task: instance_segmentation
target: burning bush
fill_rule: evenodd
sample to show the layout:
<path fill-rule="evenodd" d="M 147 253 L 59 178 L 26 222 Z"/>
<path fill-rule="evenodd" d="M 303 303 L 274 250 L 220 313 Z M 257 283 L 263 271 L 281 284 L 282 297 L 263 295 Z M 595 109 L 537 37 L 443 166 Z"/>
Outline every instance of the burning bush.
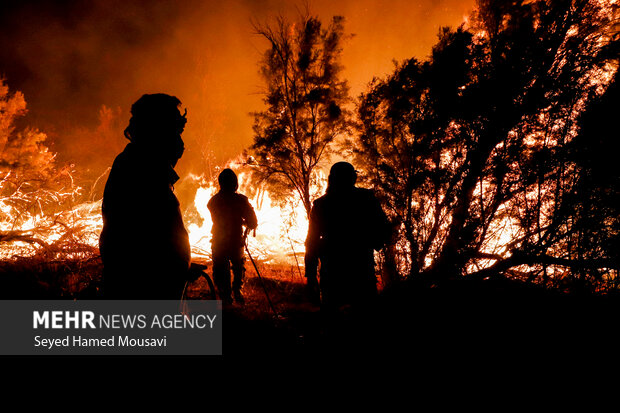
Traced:
<path fill-rule="evenodd" d="M 384 80 L 375 79 L 358 104 L 359 138 L 351 141 L 369 183 L 378 190 L 395 227 L 394 246 L 387 258 L 405 277 L 414 278 L 423 274 L 435 279 L 465 275 L 483 278 L 499 274 L 568 289 L 592 290 L 618 286 L 619 267 L 616 247 L 618 238 L 617 171 L 609 158 L 602 155 L 614 147 L 611 108 L 617 107 L 617 88 L 612 87 L 618 65 L 617 5 L 594 0 L 509 2 L 480 1 L 472 21 L 456 30 L 442 29 L 431 56 L 425 62 L 412 58 L 402 63 Z M 598 128 L 579 123 L 596 113 L 606 113 L 592 121 Z M 592 159 L 603 159 L 596 166 Z"/>
<path fill-rule="evenodd" d="M 16 120 L 27 113 L 26 102 L 22 93 L 18 91 L 11 93 L 3 80 L 0 83 L 0 246 L 0 258 L 39 255 L 49 260 L 70 257 L 91 257 L 97 253 L 94 242 L 99 233 L 98 210 L 101 204 L 78 204 L 81 188 L 74 184 L 71 165 L 59 166 L 55 160 L 55 154 L 51 153 L 45 143 L 47 136 L 34 128 L 27 128 L 18 131 L 15 125 Z"/>
<path fill-rule="evenodd" d="M 10 93 L 6 84 L 1 82 L 0 94 L 0 259 L 16 259 L 20 257 L 38 257 L 49 262 L 54 261 L 88 259 L 98 257 L 98 239 L 102 225 L 101 210 L 101 200 L 84 202 L 87 194 L 74 178 L 73 165 L 59 165 L 54 154 L 46 146 L 46 134 L 31 128 L 18 131 L 15 125 L 16 120 L 26 114 L 26 102 L 21 92 Z M 250 249 L 257 259 L 268 261 L 296 261 L 299 253 L 303 254 L 303 243 L 307 226 L 303 206 L 296 204 L 279 204 L 273 201 L 268 192 L 252 187 L 246 178 L 248 168 L 238 161 L 229 164 L 240 172 L 241 191 L 251 196 L 259 218 L 259 231 L 256 239 L 250 240 Z M 186 208 L 185 220 L 189 231 L 195 257 L 210 258 L 211 219 L 205 204 L 218 191 L 215 184 L 200 177 L 191 176 L 187 179 L 196 181 L 192 195 L 195 208 Z"/>

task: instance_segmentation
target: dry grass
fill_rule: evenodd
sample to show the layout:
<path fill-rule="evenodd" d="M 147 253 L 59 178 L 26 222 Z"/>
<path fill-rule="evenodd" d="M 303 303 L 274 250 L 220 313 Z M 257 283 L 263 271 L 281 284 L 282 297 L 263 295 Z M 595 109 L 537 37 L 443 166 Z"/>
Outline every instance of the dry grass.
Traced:
<path fill-rule="evenodd" d="M 242 288 L 242 292 L 245 298 L 245 306 L 234 305 L 233 310 L 237 312 L 243 312 L 248 319 L 267 319 L 274 316 L 274 309 L 280 316 L 296 312 L 312 310 L 312 306 L 307 300 L 305 293 L 305 280 L 296 266 L 277 264 L 266 264 L 257 262 L 257 267 L 260 274 L 260 278 L 251 262 L 246 262 L 246 270 L 245 281 Z M 209 289 L 208 285 L 205 279 L 201 277 L 190 285 L 187 296 L 191 299 L 198 299 L 205 298 Z M 212 274 L 210 265 L 206 273 Z M 272 310 L 269 299 L 273 306 Z"/>
<path fill-rule="evenodd" d="M 69 259 L 49 261 L 38 257 L 19 258 L 15 259 L 0 261 L 0 299 L 71 299 L 75 298 L 86 299 L 96 298 L 100 295 L 102 263 L 99 257 L 95 256 L 88 259 Z"/>
<path fill-rule="evenodd" d="M 18 258 L 0 261 L 0 299 L 37 299 L 41 298 L 52 299 L 89 299 L 104 298 L 100 295 L 102 266 L 99 255 L 88 259 L 76 259 L 48 260 L 43 257 Z M 246 276 L 242 291 L 246 300 L 245 307 L 235 306 L 237 311 L 242 311 L 251 319 L 265 319 L 274 315 L 267 298 L 266 291 L 278 314 L 284 314 L 297 311 L 309 310 L 310 305 L 306 299 L 304 290 L 305 282 L 297 266 L 257 263 L 258 269 L 262 278 L 261 282 L 251 262 L 246 262 Z M 190 284 L 187 293 L 188 299 L 208 299 L 210 288 L 206 280 L 202 277 Z M 207 263 L 202 263 L 208 265 L 207 273 L 211 276 L 211 266 Z"/>

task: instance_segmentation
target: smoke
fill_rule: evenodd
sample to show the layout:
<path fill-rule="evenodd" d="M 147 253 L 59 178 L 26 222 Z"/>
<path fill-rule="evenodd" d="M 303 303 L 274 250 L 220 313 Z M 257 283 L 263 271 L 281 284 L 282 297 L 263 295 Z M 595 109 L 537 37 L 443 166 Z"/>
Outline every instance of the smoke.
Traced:
<path fill-rule="evenodd" d="M 177 96 L 188 110 L 188 124 L 184 135 L 187 151 L 179 166 L 180 172 L 203 172 L 237 155 L 252 142 L 252 119 L 249 113 L 261 109 L 262 102 L 258 63 L 267 44 L 253 33 L 251 21 L 265 22 L 277 15 L 294 17 L 304 3 L 279 0 L 183 1 L 77 0 L 63 1 L 33 0 L 18 2 L 4 2 L 0 9 L 0 72 L 12 89 L 24 92 L 30 111 L 24 122 L 42 129 L 50 136 L 52 149 L 59 153 L 59 159 L 92 168 L 97 172 L 112 160 L 125 143 L 121 129 L 128 122 L 130 105 L 144 93 L 164 92 Z M 352 0 L 340 1 L 316 0 L 309 3 L 311 12 L 326 20 L 335 15 L 343 15 L 346 20 L 345 30 L 356 35 L 345 45 L 343 55 L 344 75 L 349 81 L 353 97 L 359 95 L 374 76 L 383 76 L 393 69 L 393 60 L 402 60 L 414 56 L 422 58 L 429 54 L 440 26 L 460 24 L 473 7 L 474 0 L 423 0 L 416 2 L 408 0 Z M 103 128 L 107 132 L 98 139 L 92 136 Z M 102 109 L 106 117 L 102 127 Z"/>

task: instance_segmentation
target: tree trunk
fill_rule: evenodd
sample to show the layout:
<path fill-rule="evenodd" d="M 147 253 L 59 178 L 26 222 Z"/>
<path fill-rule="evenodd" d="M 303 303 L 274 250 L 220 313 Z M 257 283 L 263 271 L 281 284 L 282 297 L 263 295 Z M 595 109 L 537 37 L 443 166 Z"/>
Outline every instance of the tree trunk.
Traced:
<path fill-rule="evenodd" d="M 461 275 L 469 257 L 464 256 L 463 251 L 473 240 L 474 231 L 466 231 L 467 222 L 470 217 L 470 205 L 476 185 L 482 173 L 483 168 L 494 146 L 494 140 L 488 137 L 494 134 L 489 133 L 479 139 L 479 146 L 469 151 L 464 165 L 468 165 L 465 177 L 462 184 L 452 216 L 452 219 L 444 245 L 438 258 L 429 271 L 432 277 L 440 279 L 457 277 Z"/>

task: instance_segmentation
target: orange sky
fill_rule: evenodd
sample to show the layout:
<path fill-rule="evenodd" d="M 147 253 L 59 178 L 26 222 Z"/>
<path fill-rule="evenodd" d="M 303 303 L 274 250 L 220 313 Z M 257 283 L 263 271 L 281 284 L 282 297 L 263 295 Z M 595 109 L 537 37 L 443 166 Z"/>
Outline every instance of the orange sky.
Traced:
<path fill-rule="evenodd" d="M 35 0 L 2 12 L 0 23 L 0 42 L 9 45 L 0 55 L 0 70 L 11 88 L 23 90 L 30 107 L 29 121 L 47 131 L 55 138 L 57 150 L 76 143 L 67 141 L 67 129 L 76 126 L 95 127 L 100 106 L 121 107 L 121 122 L 127 122 L 131 103 L 145 93 L 162 92 L 177 95 L 188 109 L 188 123 L 185 136 L 188 150 L 178 166 L 186 170 L 196 170 L 201 162 L 196 155 L 210 153 L 216 163 L 241 152 L 252 140 L 252 118 L 248 113 L 261 109 L 261 80 L 258 75 L 258 63 L 267 44 L 252 31 L 251 20 L 263 22 L 278 14 L 293 18 L 302 2 L 270 0 L 188 1 L 184 2 L 113 0 L 86 2 L 75 0 L 57 3 L 45 0 Z M 429 53 L 440 26 L 457 26 L 473 8 L 474 0 L 315 0 L 310 2 L 311 11 L 326 21 L 334 15 L 343 15 L 346 20 L 345 30 L 356 35 L 345 44 L 343 55 L 344 75 L 349 81 L 353 97 L 359 95 L 374 76 L 383 76 L 391 71 L 394 59 L 401 60 L 414 56 L 423 60 Z M 124 143 L 124 138 L 119 135 L 115 147 Z"/>

